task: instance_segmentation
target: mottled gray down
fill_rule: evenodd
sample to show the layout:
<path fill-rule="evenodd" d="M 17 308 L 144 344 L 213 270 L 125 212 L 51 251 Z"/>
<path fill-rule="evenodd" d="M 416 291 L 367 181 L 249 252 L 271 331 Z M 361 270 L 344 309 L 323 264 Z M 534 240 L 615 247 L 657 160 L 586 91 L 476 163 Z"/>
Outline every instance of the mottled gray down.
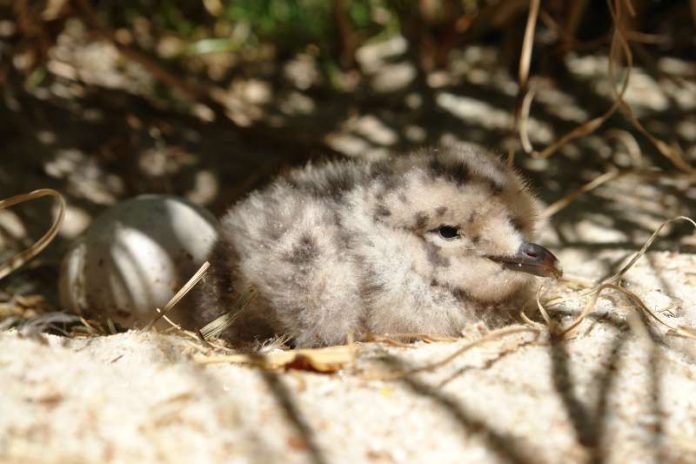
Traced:
<path fill-rule="evenodd" d="M 465 325 L 481 320 L 493 327 L 509 322 L 520 307 L 534 279 L 530 274 L 547 275 L 557 274 L 554 255 L 532 243 L 538 210 L 534 199 L 518 176 L 498 159 L 467 145 L 450 145 L 376 162 L 350 160 L 306 166 L 278 179 L 233 206 L 222 218 L 221 238 L 210 254 L 211 269 L 198 290 L 197 310 L 193 317 L 198 328 L 233 308 L 240 295 L 254 288 L 256 295 L 223 336 L 234 341 L 260 340 L 275 335 L 288 336 L 297 346 L 314 346 L 343 343 L 349 336 L 359 339 L 368 334 L 459 334 Z"/>

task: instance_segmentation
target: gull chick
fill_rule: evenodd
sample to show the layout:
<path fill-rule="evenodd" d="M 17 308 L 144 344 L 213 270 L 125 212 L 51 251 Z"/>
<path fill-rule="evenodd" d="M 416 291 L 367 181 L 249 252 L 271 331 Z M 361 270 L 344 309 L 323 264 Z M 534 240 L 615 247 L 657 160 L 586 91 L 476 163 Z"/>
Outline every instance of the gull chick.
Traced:
<path fill-rule="evenodd" d="M 558 262 L 551 252 L 533 242 L 538 210 L 537 203 L 517 174 L 496 158 L 470 146 L 453 144 L 381 161 L 344 161 L 327 163 L 295 170 L 233 206 L 223 217 L 220 238 L 210 255 L 211 269 L 200 287 L 195 323 L 205 324 L 228 312 L 239 312 L 222 336 L 232 340 L 249 340 L 281 335 L 290 338 L 298 346 L 317 346 L 344 343 L 349 337 L 360 338 L 370 334 L 425 334 L 457 336 L 467 324 L 482 321 L 492 327 L 510 322 L 526 298 L 536 276 L 560 277 Z M 240 297 L 252 291 L 253 297 L 243 309 L 235 308 Z"/>

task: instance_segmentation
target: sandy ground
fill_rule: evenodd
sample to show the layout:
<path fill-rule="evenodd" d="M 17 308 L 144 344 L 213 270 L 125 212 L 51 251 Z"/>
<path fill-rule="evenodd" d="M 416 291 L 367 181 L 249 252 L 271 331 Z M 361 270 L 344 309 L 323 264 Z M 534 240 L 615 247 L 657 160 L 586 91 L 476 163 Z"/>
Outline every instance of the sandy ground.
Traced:
<path fill-rule="evenodd" d="M 0 463 L 203 462 L 423 463 L 696 462 L 696 359 L 693 342 L 668 335 L 659 324 L 651 324 L 653 343 L 631 314 L 633 305 L 608 291 L 573 339 L 562 343 L 529 333 L 510 335 L 467 351 L 439 368 L 391 381 L 394 370 L 422 366 L 449 356 L 478 335 L 476 330 L 456 343 L 418 343 L 401 348 L 381 343 L 360 345 L 356 358 L 337 373 L 323 374 L 294 369 L 271 371 L 233 363 L 201 364 L 199 347 L 183 336 L 136 331 L 105 337 L 71 339 L 19 330 L 0 331 Z M 54 187 L 68 196 L 68 217 L 59 239 L 41 257 L 44 261 L 7 284 L 13 292 L 31 294 L 27 284 L 44 279 L 53 289 L 60 252 L 105 206 L 139 193 L 155 191 L 177 194 L 221 212 L 233 200 L 288 164 L 304 163 L 311 154 L 294 143 L 266 146 L 244 142 L 227 124 L 211 124 L 156 109 L 138 96 L 152 82 L 146 74 L 113 70 L 122 67 L 116 51 L 99 42 L 85 46 L 82 29 L 62 39 L 49 67 L 55 85 L 23 97 L 11 111 L 1 111 L 5 159 L 14 161 L 0 166 L 1 197 L 40 187 Z M 403 54 L 403 43 L 398 42 L 365 48 L 359 56 L 370 77 L 368 98 L 324 98 L 251 80 L 228 96 L 252 121 L 263 107 L 280 108 L 266 118 L 293 134 L 308 134 L 346 156 L 378 157 L 387 151 L 458 136 L 504 154 L 516 89 L 511 78 L 496 65 L 496 50 L 470 46 L 447 74 L 429 75 L 429 94 L 414 93 L 412 69 L 393 59 Z M 696 191 L 690 178 L 673 174 L 662 176 L 624 176 L 580 198 L 552 218 L 542 242 L 558 254 L 568 275 L 595 281 L 614 273 L 663 220 L 679 215 L 694 216 Z M 696 258 L 693 232 L 681 225 L 665 229 L 666 237 L 626 275 L 625 284 L 667 323 L 696 326 Z M 549 160 L 517 160 L 546 205 L 606 172 L 607 164 L 633 168 L 631 144 L 609 138 L 609 128 L 574 141 Z M 602 56 L 571 59 L 577 97 L 540 82 L 530 124 L 532 143 L 541 148 L 610 105 L 605 96 L 589 91 L 607 79 Z M 626 97 L 645 125 L 657 135 L 683 146 L 691 163 L 696 157 L 696 86 L 687 77 L 678 85 L 641 74 L 633 80 Z M 0 225 L 0 251 L 9 255 L 26 245 L 21 238 L 40 235 L 50 221 L 47 204 L 15 214 L 7 211 Z M 549 305 L 553 314 L 567 322 L 586 302 L 575 291 L 561 290 L 569 299 Z M 643 139 L 642 155 L 666 164 Z M 664 71 L 679 61 L 663 59 L 656 64 Z"/>
<path fill-rule="evenodd" d="M 206 354 L 186 337 L 136 331 L 105 337 L 74 339 L 9 331 L 0 334 L 0 462 L 51 462 L 320 462 L 437 463 L 487 462 L 692 462 L 696 461 L 696 352 L 694 342 L 668 335 L 655 324 L 652 332 L 657 343 L 651 342 L 637 319 L 627 318 L 631 306 L 615 294 L 600 297 L 595 311 L 569 342 L 552 342 L 546 334 L 516 333 L 478 346 L 435 369 L 395 379 L 391 375 L 439 360 L 468 343 L 467 339 L 452 343 L 418 343 L 401 348 L 378 342 L 358 345 L 356 358 L 336 373 L 324 374 L 295 369 L 268 370 L 233 363 L 203 364 Z M 650 255 L 629 272 L 627 282 L 663 320 L 674 325 L 694 322 L 696 256 L 661 252 Z M 564 290 L 567 301 L 549 306 L 556 314 L 577 312 L 585 301 L 574 291 Z M 656 288 L 656 272 L 672 284 L 669 296 Z M 597 258 L 617 257 L 606 252 Z"/>

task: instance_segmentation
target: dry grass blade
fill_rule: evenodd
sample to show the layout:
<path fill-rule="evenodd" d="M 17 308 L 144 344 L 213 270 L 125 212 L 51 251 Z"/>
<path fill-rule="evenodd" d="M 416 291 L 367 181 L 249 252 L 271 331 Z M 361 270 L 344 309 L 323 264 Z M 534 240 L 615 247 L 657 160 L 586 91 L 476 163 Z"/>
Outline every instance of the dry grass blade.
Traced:
<path fill-rule="evenodd" d="M 597 130 L 619 107 L 619 103 L 615 102 L 605 113 L 600 116 L 588 121 L 573 129 L 559 138 L 558 140 L 541 151 L 536 151 L 532 152 L 532 156 L 539 158 L 547 158 L 551 156 L 563 146 L 576 139 L 590 134 Z"/>
<path fill-rule="evenodd" d="M 514 124 L 520 138 L 523 149 L 526 153 L 530 153 L 533 149 L 526 130 L 528 114 L 533 96 L 533 92 L 530 92 L 528 84 L 529 80 L 529 72 L 534 40 L 534 34 L 538 17 L 540 4 L 540 0 L 531 0 L 526 25 L 519 65 L 518 76 L 518 92 L 514 115 Z M 509 155 L 508 164 L 512 166 L 513 160 L 514 150 L 511 150 Z"/>
<path fill-rule="evenodd" d="M 408 349 L 414 346 L 411 342 L 403 342 L 395 338 L 387 336 L 377 335 L 371 335 L 365 339 L 366 341 L 375 342 L 381 343 L 396 347 Z"/>
<path fill-rule="evenodd" d="M 519 135 L 521 144 L 525 153 L 529 154 L 534 151 L 528 132 L 528 124 L 529 114 L 534 96 L 534 89 L 527 89 L 520 103 L 517 107 L 515 118 L 518 135 Z"/>
<path fill-rule="evenodd" d="M 389 333 L 381 335 L 377 334 L 369 334 L 368 337 L 369 341 L 375 341 L 391 339 L 393 340 L 398 339 L 405 339 L 422 341 L 430 343 L 435 342 L 453 342 L 458 341 L 460 337 L 427 334 L 423 333 L 415 333 L 401 332 L 399 333 Z"/>
<path fill-rule="evenodd" d="M 580 316 L 570 325 L 559 334 L 564 337 L 572 333 L 593 309 L 602 291 L 606 289 L 611 289 L 619 292 L 626 296 L 642 314 L 670 330 L 673 333 L 686 338 L 696 339 L 696 333 L 688 328 L 673 325 L 665 321 L 661 318 L 653 311 L 649 309 L 639 296 L 630 290 L 615 283 L 610 282 L 599 285 L 592 294 L 590 299 L 583 309 Z"/>
<path fill-rule="evenodd" d="M 629 105 L 622 100 L 621 103 L 621 107 L 635 128 L 649 140 L 661 154 L 667 158 L 676 168 L 688 173 L 695 173 L 696 169 L 687 163 L 683 158 L 680 150 L 678 146 L 671 146 L 656 137 L 649 132 L 636 117 Z"/>
<path fill-rule="evenodd" d="M 565 336 L 572 333 L 591 312 L 595 305 L 601 291 L 607 288 L 613 289 L 621 292 L 628 297 L 638 307 L 652 318 L 679 334 L 691 338 L 696 338 L 690 330 L 679 327 L 673 327 L 663 321 L 648 309 L 647 307 L 636 294 L 620 286 L 618 283 L 621 279 L 647 251 L 654 242 L 662 229 L 668 224 L 679 221 L 686 221 L 692 224 L 696 229 L 696 222 L 690 218 L 684 216 L 680 216 L 663 222 L 653 233 L 649 239 L 644 244 L 618 272 L 606 279 L 591 290 L 590 298 L 578 317 L 567 327 L 560 334 Z"/>
<path fill-rule="evenodd" d="M 91 321 L 81 316 L 80 317 L 80 321 L 85 332 L 89 335 L 95 336 L 102 335 L 106 335 L 106 331 L 101 325 L 94 321 Z M 75 334 L 75 329 L 73 329 L 73 337 Z"/>
<path fill-rule="evenodd" d="M 622 269 L 618 271 L 615 275 L 608 279 L 608 281 L 618 281 L 635 263 L 639 259 L 644 255 L 656 239 L 662 229 L 669 224 L 679 221 L 686 221 L 692 224 L 696 229 L 696 222 L 691 218 L 683 216 L 679 216 L 663 222 L 653 233 L 641 248 Z"/>
<path fill-rule="evenodd" d="M 612 7 L 611 0 L 607 0 L 614 24 L 609 55 L 608 77 L 612 84 L 612 90 L 615 95 L 615 100 L 609 109 L 601 115 L 582 124 L 560 137 L 557 141 L 540 151 L 532 151 L 531 155 L 538 158 L 547 158 L 551 156 L 568 143 L 580 137 L 588 135 L 596 130 L 623 105 L 623 96 L 628 88 L 629 78 L 633 63 L 632 53 L 625 37 L 624 25 L 621 21 L 623 3 L 619 0 Z M 613 84 L 615 74 L 614 65 L 618 60 L 620 52 L 626 62 L 626 74 L 618 92 Z M 520 136 L 522 143 L 529 137 L 525 134 Z M 526 128 L 526 124 L 519 126 Z M 628 9 L 632 9 L 629 4 Z"/>
<path fill-rule="evenodd" d="M 369 379 L 374 380 L 397 380 L 405 378 L 415 374 L 436 370 L 446 365 L 467 351 L 486 343 L 496 340 L 509 335 L 528 332 L 537 334 L 541 332 L 539 328 L 532 326 L 511 326 L 491 331 L 484 336 L 472 342 L 466 344 L 442 359 L 419 367 L 402 372 L 398 372 L 390 375 L 379 375 Z"/>
<path fill-rule="evenodd" d="M 166 315 L 204 276 L 210 266 L 210 263 L 206 261 L 181 289 L 172 297 L 162 310 L 157 308 L 158 315 L 146 325 L 145 330 L 148 330 L 153 327 L 155 323 L 159 321 L 159 319 L 164 317 L 172 326 L 180 327 L 173 322 Z"/>
<path fill-rule="evenodd" d="M 537 330 L 541 331 L 546 330 L 547 327 L 542 324 L 532 320 L 532 319 L 527 316 L 524 307 L 520 312 L 520 317 L 524 323 Z"/>
<path fill-rule="evenodd" d="M 207 324 L 198 331 L 203 340 L 207 340 L 219 337 L 227 328 L 231 327 L 234 322 L 245 309 L 255 296 L 256 292 L 253 288 L 241 294 L 233 309 Z"/>
<path fill-rule="evenodd" d="M 528 82 L 529 71 L 532 53 L 535 29 L 539 12 L 540 0 L 531 0 L 529 10 L 525 31 L 522 50 L 520 58 L 519 71 L 518 77 L 519 79 L 520 94 L 522 95 L 527 88 Z"/>
<path fill-rule="evenodd" d="M 659 152 L 669 160 L 674 166 L 683 171 L 689 173 L 696 172 L 696 170 L 685 161 L 682 156 L 678 147 L 674 147 L 670 146 L 650 133 L 640 122 L 633 112 L 629 105 L 623 100 L 624 92 L 616 93 L 615 89 L 614 89 L 616 101 L 629 119 L 633 126 L 651 142 Z M 615 0 L 615 7 L 611 9 L 611 4 L 609 1 L 609 9 L 616 28 L 616 33 L 612 38 L 612 47 L 616 41 L 624 52 L 629 68 L 632 63 L 632 56 L 628 39 L 629 31 L 622 29 L 621 5 L 625 5 L 630 14 L 634 17 L 635 11 L 630 1 Z"/>
<path fill-rule="evenodd" d="M 545 219 L 551 217 L 574 201 L 576 199 L 582 195 L 595 189 L 602 185 L 623 175 L 626 174 L 626 171 L 620 171 L 617 169 L 612 167 L 610 170 L 587 183 L 578 189 L 566 195 L 562 198 L 548 206 L 541 214 L 541 217 Z"/>
<path fill-rule="evenodd" d="M 579 316 L 567 327 L 562 330 L 560 334 L 562 337 L 566 337 L 572 334 L 587 316 L 591 313 L 594 308 L 602 290 L 607 287 L 603 284 L 594 288 L 590 293 L 590 298 L 583 308 Z"/>
<path fill-rule="evenodd" d="M 638 295 L 626 288 L 616 284 L 606 284 L 605 288 L 609 288 L 618 291 L 624 295 L 646 316 L 662 325 L 678 335 L 688 338 L 696 339 L 696 335 L 692 334 L 689 330 L 684 330 L 682 327 L 673 325 L 665 321 L 657 315 L 654 311 L 650 310 Z"/>
<path fill-rule="evenodd" d="M 552 322 L 551 318 L 546 310 L 544 306 L 541 302 L 541 295 L 544 288 L 544 283 L 541 283 L 536 293 L 536 299 L 537 307 L 545 322 L 548 327 L 552 327 L 553 322 Z"/>
<path fill-rule="evenodd" d="M 30 247 L 14 256 L 6 262 L 0 265 L 0 279 L 5 277 L 39 254 L 55 237 L 64 219 L 66 206 L 65 200 L 60 193 L 52 189 L 39 189 L 28 193 L 14 196 L 4 200 L 0 201 L 0 209 L 4 209 L 24 202 L 43 197 L 49 196 L 54 198 L 58 206 L 58 213 L 53 223 L 46 233 Z"/>

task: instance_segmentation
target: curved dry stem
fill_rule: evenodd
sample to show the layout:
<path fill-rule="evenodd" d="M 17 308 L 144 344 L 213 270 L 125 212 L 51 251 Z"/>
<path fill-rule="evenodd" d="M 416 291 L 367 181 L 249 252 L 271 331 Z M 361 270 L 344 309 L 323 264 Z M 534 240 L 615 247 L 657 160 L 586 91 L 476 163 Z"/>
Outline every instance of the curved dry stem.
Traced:
<path fill-rule="evenodd" d="M 572 141 L 583 136 L 591 134 L 599 128 L 619 107 L 619 103 L 615 102 L 605 113 L 600 116 L 588 121 L 577 127 L 560 137 L 557 141 L 540 151 L 534 151 L 530 154 L 536 158 L 547 158 L 553 155 L 562 147 Z"/>
<path fill-rule="evenodd" d="M 679 335 L 688 338 L 696 339 L 696 335 L 692 334 L 684 329 L 680 326 L 676 326 L 669 323 L 660 318 L 655 312 L 649 309 L 639 296 L 630 290 L 617 284 L 607 284 L 606 287 L 612 289 L 621 293 L 627 297 L 642 313 L 666 328 Z"/>
<path fill-rule="evenodd" d="M 667 225 L 677 221 L 684 220 L 690 223 L 696 228 L 696 221 L 690 218 L 683 216 L 679 216 L 663 222 L 653 233 L 649 239 L 643 245 L 620 270 L 593 288 L 590 292 L 590 299 L 584 307 L 579 316 L 567 327 L 561 333 L 562 336 L 572 333 L 592 311 L 602 290 L 609 288 L 619 291 L 628 296 L 631 301 L 652 318 L 679 334 L 691 338 L 696 338 L 688 329 L 672 326 L 666 323 L 660 319 L 652 312 L 648 308 L 636 294 L 622 287 L 618 284 L 623 277 L 647 251 L 656 239 L 660 231 Z"/>
<path fill-rule="evenodd" d="M 65 213 L 66 205 L 64 197 L 58 192 L 52 189 L 40 189 L 24 194 L 17 195 L 4 200 L 0 201 L 0 210 L 38 198 L 49 196 L 54 198 L 58 207 L 58 213 L 53 223 L 46 233 L 31 246 L 25 250 L 18 253 L 0 266 L 0 279 L 5 277 L 39 254 L 55 237 L 63 221 Z"/>
<path fill-rule="evenodd" d="M 623 100 L 624 92 L 616 93 L 615 89 L 612 87 L 615 93 L 615 98 L 633 126 L 651 142 L 655 148 L 673 164 L 678 169 L 688 173 L 695 173 L 696 169 L 688 164 L 683 158 L 680 150 L 678 146 L 671 146 L 653 135 L 644 127 L 628 104 Z M 610 0 L 608 0 L 610 13 L 616 27 L 616 33 L 612 38 L 612 45 L 614 45 L 614 39 L 618 42 L 625 55 L 629 69 L 632 64 L 632 55 L 629 42 L 628 37 L 630 31 L 625 31 L 621 26 L 621 18 L 622 10 L 620 5 L 624 4 L 631 15 L 636 14 L 630 2 L 630 1 L 615 0 L 615 6 L 612 10 Z M 614 61 L 610 59 L 610 64 Z"/>
<path fill-rule="evenodd" d="M 551 329 L 553 325 L 552 321 L 546 309 L 540 300 L 542 292 L 544 288 L 544 282 L 538 288 L 536 294 L 536 299 L 537 307 L 545 322 L 548 328 Z"/>
<path fill-rule="evenodd" d="M 582 195 L 595 189 L 602 185 L 627 173 L 627 171 L 620 171 L 617 169 L 612 167 L 610 170 L 582 186 L 578 189 L 566 195 L 562 198 L 553 203 L 543 210 L 540 216 L 541 218 L 545 219 L 549 218 L 570 204 L 576 199 Z"/>
<path fill-rule="evenodd" d="M 397 380 L 405 378 L 415 374 L 435 370 L 446 365 L 467 351 L 488 342 L 496 340 L 508 335 L 527 332 L 538 334 L 542 332 L 539 328 L 532 326 L 512 326 L 494 330 L 482 337 L 461 347 L 451 354 L 440 360 L 402 372 L 398 372 L 391 375 L 380 375 L 371 380 Z"/>
<path fill-rule="evenodd" d="M 517 128 L 523 150 L 528 154 L 532 153 L 534 149 L 528 134 L 528 122 L 531 106 L 535 93 L 533 88 L 527 89 L 527 90 L 518 106 L 519 110 L 517 111 L 515 116 Z"/>
<path fill-rule="evenodd" d="M 589 301 L 586 304 L 578 317 L 567 327 L 562 330 L 559 335 L 562 337 L 566 337 L 572 334 L 577 328 L 592 311 L 593 310 L 600 295 L 601 290 L 605 288 L 604 283 L 592 290 Z"/>
<path fill-rule="evenodd" d="M 623 96 L 626 92 L 633 63 L 633 59 L 630 47 L 625 37 L 625 32 L 621 23 L 622 9 L 620 0 L 616 1 L 613 8 L 611 0 L 607 0 L 614 24 L 609 55 L 608 72 L 608 78 L 613 84 L 615 73 L 615 64 L 621 51 L 626 62 L 626 74 L 618 92 L 612 83 L 611 87 L 616 99 L 609 109 L 599 116 L 578 126 L 562 136 L 557 141 L 540 151 L 532 151 L 531 156 L 538 158 L 548 158 L 557 152 L 561 147 L 578 138 L 589 134 L 595 131 L 623 105 Z"/>
<path fill-rule="evenodd" d="M 659 152 L 671 162 L 675 167 L 684 172 L 689 173 L 696 173 L 696 168 L 688 164 L 682 157 L 681 150 L 677 145 L 671 146 L 653 135 L 644 127 L 633 112 L 629 105 L 622 100 L 621 103 L 621 108 L 625 113 L 629 120 L 637 130 L 647 138 Z"/>
<path fill-rule="evenodd" d="M 519 64 L 518 77 L 518 93 L 514 113 L 514 126 L 519 135 L 523 149 L 526 153 L 530 153 L 533 149 L 527 133 L 527 121 L 533 95 L 528 86 L 529 72 L 532 53 L 535 29 L 539 12 L 540 0 L 531 0 L 527 20 Z M 512 167 L 514 154 L 514 150 L 511 150 L 508 156 L 508 164 Z"/>
<path fill-rule="evenodd" d="M 611 277 L 605 281 L 617 282 L 635 263 L 639 259 L 644 255 L 656 239 L 659 233 L 666 225 L 679 221 L 686 221 L 692 224 L 696 229 L 696 222 L 691 218 L 684 216 L 680 216 L 664 221 L 653 233 L 641 248 L 631 259 L 630 261 Z"/>
<path fill-rule="evenodd" d="M 522 308 L 519 314 L 522 321 L 531 327 L 535 329 L 540 331 L 540 332 L 546 329 L 546 328 L 547 327 L 542 324 L 532 320 L 532 319 L 528 317 L 524 309 L 525 308 Z"/>

